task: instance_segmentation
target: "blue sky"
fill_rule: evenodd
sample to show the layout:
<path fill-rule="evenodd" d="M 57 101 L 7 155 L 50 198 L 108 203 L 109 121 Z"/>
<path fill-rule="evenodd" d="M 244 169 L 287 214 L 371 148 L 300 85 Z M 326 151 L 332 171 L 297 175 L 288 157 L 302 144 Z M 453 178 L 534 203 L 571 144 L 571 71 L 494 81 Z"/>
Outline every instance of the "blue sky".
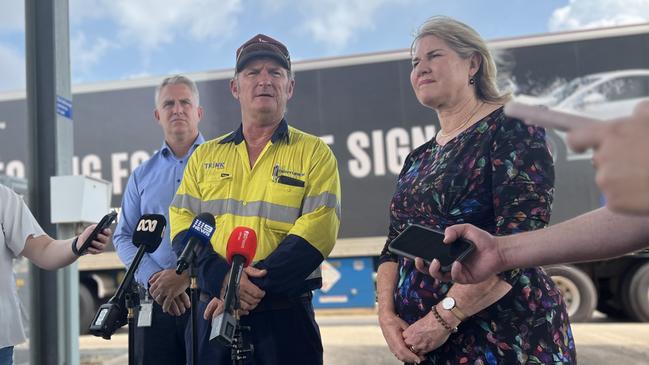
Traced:
<path fill-rule="evenodd" d="M 440 14 L 451 16 L 467 23 L 479 31 L 486 40 L 552 32 L 645 22 L 649 22 L 649 0 L 367 0 L 69 0 L 72 82 L 77 84 L 166 75 L 171 73 L 198 72 L 233 68 L 235 48 L 256 33 L 266 33 L 287 44 L 294 61 L 403 49 L 409 47 L 415 28 L 429 16 Z M 24 0 L 0 0 L 3 9 L 0 13 L 0 92 L 24 89 Z"/>

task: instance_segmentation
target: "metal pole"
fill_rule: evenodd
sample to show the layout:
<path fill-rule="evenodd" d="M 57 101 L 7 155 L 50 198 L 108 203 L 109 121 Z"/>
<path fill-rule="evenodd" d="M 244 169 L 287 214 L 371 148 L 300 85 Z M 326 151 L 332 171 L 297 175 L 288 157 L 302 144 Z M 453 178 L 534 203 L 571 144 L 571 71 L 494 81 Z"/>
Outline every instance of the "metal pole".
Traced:
<path fill-rule="evenodd" d="M 191 323 L 191 360 L 192 358 L 191 364 L 194 365 L 198 364 L 197 355 L 198 357 L 198 351 L 197 316 L 198 311 L 197 309 L 199 302 L 199 294 L 197 280 L 197 274 L 196 269 L 194 264 L 195 258 L 193 258 L 190 264 L 189 273 L 190 271 L 190 285 L 191 305 L 190 309 Z"/>
<path fill-rule="evenodd" d="M 26 67 L 28 128 L 28 170 L 30 208 L 45 231 L 52 237 L 71 236 L 72 227 L 62 227 L 58 230 L 51 224 L 49 176 L 72 174 L 72 157 L 73 135 L 70 77 L 68 0 L 25 0 Z M 47 365 L 78 365 L 78 281 L 75 267 L 53 272 L 42 270 L 32 265 L 30 269 L 31 281 L 30 359 L 32 364 Z"/>

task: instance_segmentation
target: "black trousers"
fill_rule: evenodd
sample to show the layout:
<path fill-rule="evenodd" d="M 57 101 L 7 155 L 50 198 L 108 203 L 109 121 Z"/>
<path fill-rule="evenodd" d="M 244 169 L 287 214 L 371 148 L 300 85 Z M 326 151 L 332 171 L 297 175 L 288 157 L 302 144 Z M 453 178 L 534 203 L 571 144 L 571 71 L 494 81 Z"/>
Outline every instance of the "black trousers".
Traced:
<path fill-rule="evenodd" d="M 184 335 L 190 317 L 189 310 L 181 316 L 174 316 L 164 313 L 161 306 L 153 301 L 152 323 L 150 327 L 137 327 L 135 331 L 135 363 L 139 365 L 179 365 L 186 364 L 185 354 L 186 354 Z"/>
<path fill-rule="evenodd" d="M 272 308 L 260 311 L 254 311 L 248 315 L 241 317 L 241 325 L 251 327 L 251 331 L 244 338 L 245 343 L 254 345 L 253 355 L 246 360 L 245 365 L 289 365 L 296 364 L 323 365 L 323 350 L 319 328 L 316 322 L 311 298 L 302 298 L 287 308 L 278 309 Z M 209 342 L 209 337 L 211 330 L 211 323 L 201 318 L 207 304 L 200 300 L 198 308 L 200 314 L 198 329 L 198 364 L 214 364 L 225 365 L 232 364 L 231 355 L 231 349 L 214 342 Z M 190 326 L 187 326 L 186 335 L 188 355 L 189 360 L 191 351 L 190 336 Z"/>

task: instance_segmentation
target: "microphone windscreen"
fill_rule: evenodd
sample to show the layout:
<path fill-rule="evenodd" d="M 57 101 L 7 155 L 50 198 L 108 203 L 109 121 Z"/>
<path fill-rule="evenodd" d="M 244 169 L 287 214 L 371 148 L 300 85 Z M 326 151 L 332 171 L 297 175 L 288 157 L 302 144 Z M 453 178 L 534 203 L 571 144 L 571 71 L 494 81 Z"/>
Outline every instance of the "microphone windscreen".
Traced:
<path fill-rule="evenodd" d="M 146 214 L 140 217 L 132 238 L 133 243 L 137 248 L 144 244 L 145 252 L 150 253 L 154 252 L 158 247 L 162 241 L 166 226 L 166 220 L 164 216 L 159 214 Z"/>
<path fill-rule="evenodd" d="M 203 243 L 209 242 L 211 238 L 215 231 L 215 220 L 213 215 L 209 213 L 203 212 L 194 218 L 188 230 L 188 237 L 198 237 Z"/>
<path fill-rule="evenodd" d="M 257 239 L 255 231 L 251 228 L 239 226 L 234 229 L 229 238 L 227 246 L 226 256 L 229 263 L 232 263 L 232 260 L 235 255 L 240 255 L 244 257 L 246 261 L 244 266 L 248 266 L 252 261 L 255 255 L 257 246 Z"/>

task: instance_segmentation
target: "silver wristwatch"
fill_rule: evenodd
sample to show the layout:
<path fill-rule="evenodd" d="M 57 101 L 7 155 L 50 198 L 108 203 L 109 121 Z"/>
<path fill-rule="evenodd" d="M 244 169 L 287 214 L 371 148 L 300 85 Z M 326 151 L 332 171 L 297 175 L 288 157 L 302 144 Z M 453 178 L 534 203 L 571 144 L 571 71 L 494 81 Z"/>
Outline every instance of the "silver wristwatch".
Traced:
<path fill-rule="evenodd" d="M 466 320 L 467 316 L 458 308 L 457 308 L 455 299 L 451 297 L 446 297 L 441 301 L 441 305 L 444 310 L 447 310 L 451 312 L 457 319 L 461 321 L 461 322 Z"/>

